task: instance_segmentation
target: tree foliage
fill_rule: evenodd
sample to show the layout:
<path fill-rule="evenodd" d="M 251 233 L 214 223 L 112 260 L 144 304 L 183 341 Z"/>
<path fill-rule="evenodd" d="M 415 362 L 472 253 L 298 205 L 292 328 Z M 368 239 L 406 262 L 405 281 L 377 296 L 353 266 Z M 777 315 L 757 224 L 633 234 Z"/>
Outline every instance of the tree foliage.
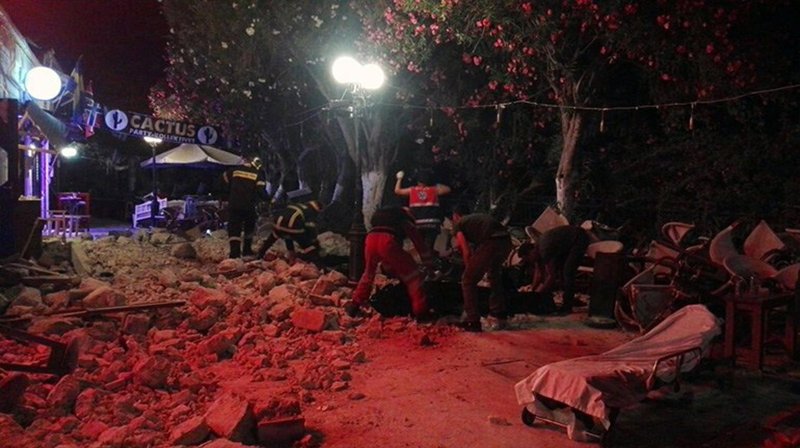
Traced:
<path fill-rule="evenodd" d="M 522 1 L 398 0 L 386 3 L 381 19 L 374 21 L 368 37 L 386 49 L 386 61 L 398 70 L 404 69 L 430 79 L 441 78 L 451 60 L 439 57 L 443 50 L 450 54 L 458 54 L 464 72 L 472 74 L 476 84 L 462 104 L 466 107 L 520 101 L 553 105 L 558 114 L 541 107 L 529 108 L 530 124 L 553 123 L 560 133 L 559 162 L 555 174 L 560 202 L 568 211 L 579 194 L 574 188 L 575 174 L 573 170 L 578 150 L 591 135 L 585 135 L 587 121 L 596 117 L 590 110 L 635 104 L 641 101 L 693 101 L 711 98 L 752 85 L 756 80 L 756 62 L 749 59 L 732 33 L 761 6 L 760 2 L 721 2 L 690 0 L 645 2 L 576 0 Z M 467 131 L 458 123 L 462 138 Z M 457 123 L 461 115 L 453 115 Z"/>

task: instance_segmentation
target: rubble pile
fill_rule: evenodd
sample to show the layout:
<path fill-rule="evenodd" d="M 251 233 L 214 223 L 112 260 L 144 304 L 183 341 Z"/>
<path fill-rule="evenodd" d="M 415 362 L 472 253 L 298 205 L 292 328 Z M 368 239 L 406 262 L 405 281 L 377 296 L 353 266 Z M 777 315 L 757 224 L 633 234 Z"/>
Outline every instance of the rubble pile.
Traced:
<path fill-rule="evenodd" d="M 345 275 L 298 261 L 291 265 L 282 259 L 249 261 L 225 259 L 227 239 L 218 235 L 188 242 L 168 233 L 141 233 L 128 237 L 124 236 L 72 243 L 76 269 L 85 271 L 76 284 L 41 288 L 17 285 L 0 290 L 7 305 L 3 318 L 18 316 L 29 325 L 16 328 L 60 341 L 78 341 L 79 351 L 76 370 L 62 377 L 0 371 L 0 439 L 9 446 L 75 447 L 224 446 L 315 446 L 320 440 L 306 428 L 302 412 L 325 394 L 343 394 L 353 401 L 365 396 L 350 388 L 352 377 L 367 360 L 358 340 L 383 337 L 396 331 L 408 334 L 410 343 L 426 346 L 454 331 L 446 327 L 419 327 L 407 318 L 384 320 L 375 315 L 363 322 L 348 318 L 340 306 L 351 294 Z M 22 344 L 0 335 L 0 363 L 44 364 L 49 348 Z M 102 313 L 91 317 L 54 314 L 75 309 L 92 309 L 168 302 L 167 306 L 143 311 Z M 324 237 L 329 252 L 341 250 L 342 238 Z"/>

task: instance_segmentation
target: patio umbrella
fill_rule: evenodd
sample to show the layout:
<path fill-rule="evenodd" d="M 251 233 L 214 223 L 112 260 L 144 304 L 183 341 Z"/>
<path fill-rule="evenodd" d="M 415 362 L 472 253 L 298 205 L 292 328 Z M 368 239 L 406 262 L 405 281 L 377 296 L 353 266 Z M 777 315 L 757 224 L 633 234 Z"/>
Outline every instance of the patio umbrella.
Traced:
<path fill-rule="evenodd" d="M 243 161 L 241 156 L 216 148 L 209 146 L 190 144 L 182 144 L 170 150 L 147 159 L 140 164 L 141 167 L 150 168 L 160 168 L 181 167 L 207 169 L 210 168 L 218 168 L 223 169 L 230 166 L 235 166 L 242 165 Z"/>

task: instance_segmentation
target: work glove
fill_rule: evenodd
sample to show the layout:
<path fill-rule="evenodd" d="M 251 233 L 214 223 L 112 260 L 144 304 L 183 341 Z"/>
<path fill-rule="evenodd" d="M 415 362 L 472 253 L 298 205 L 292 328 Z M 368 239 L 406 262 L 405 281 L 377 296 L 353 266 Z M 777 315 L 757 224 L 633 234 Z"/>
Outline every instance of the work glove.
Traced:
<path fill-rule="evenodd" d="M 402 179 L 404 176 L 404 171 L 401 170 L 396 173 L 396 178 L 398 179 Z"/>

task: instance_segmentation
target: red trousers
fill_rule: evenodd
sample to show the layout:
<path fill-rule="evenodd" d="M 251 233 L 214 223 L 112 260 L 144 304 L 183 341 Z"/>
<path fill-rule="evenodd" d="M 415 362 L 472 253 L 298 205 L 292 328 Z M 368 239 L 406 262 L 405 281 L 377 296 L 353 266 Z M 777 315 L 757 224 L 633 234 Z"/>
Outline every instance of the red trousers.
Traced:
<path fill-rule="evenodd" d="M 401 243 L 392 233 L 372 232 L 367 235 L 365 243 L 365 269 L 353 294 L 353 301 L 360 306 L 366 304 L 371 293 L 372 287 L 378 264 L 381 263 L 383 268 L 387 270 L 400 279 L 406 287 L 408 295 L 411 301 L 413 315 L 419 315 L 427 312 L 427 302 L 423 287 L 423 278 L 412 256 L 402 248 Z"/>

